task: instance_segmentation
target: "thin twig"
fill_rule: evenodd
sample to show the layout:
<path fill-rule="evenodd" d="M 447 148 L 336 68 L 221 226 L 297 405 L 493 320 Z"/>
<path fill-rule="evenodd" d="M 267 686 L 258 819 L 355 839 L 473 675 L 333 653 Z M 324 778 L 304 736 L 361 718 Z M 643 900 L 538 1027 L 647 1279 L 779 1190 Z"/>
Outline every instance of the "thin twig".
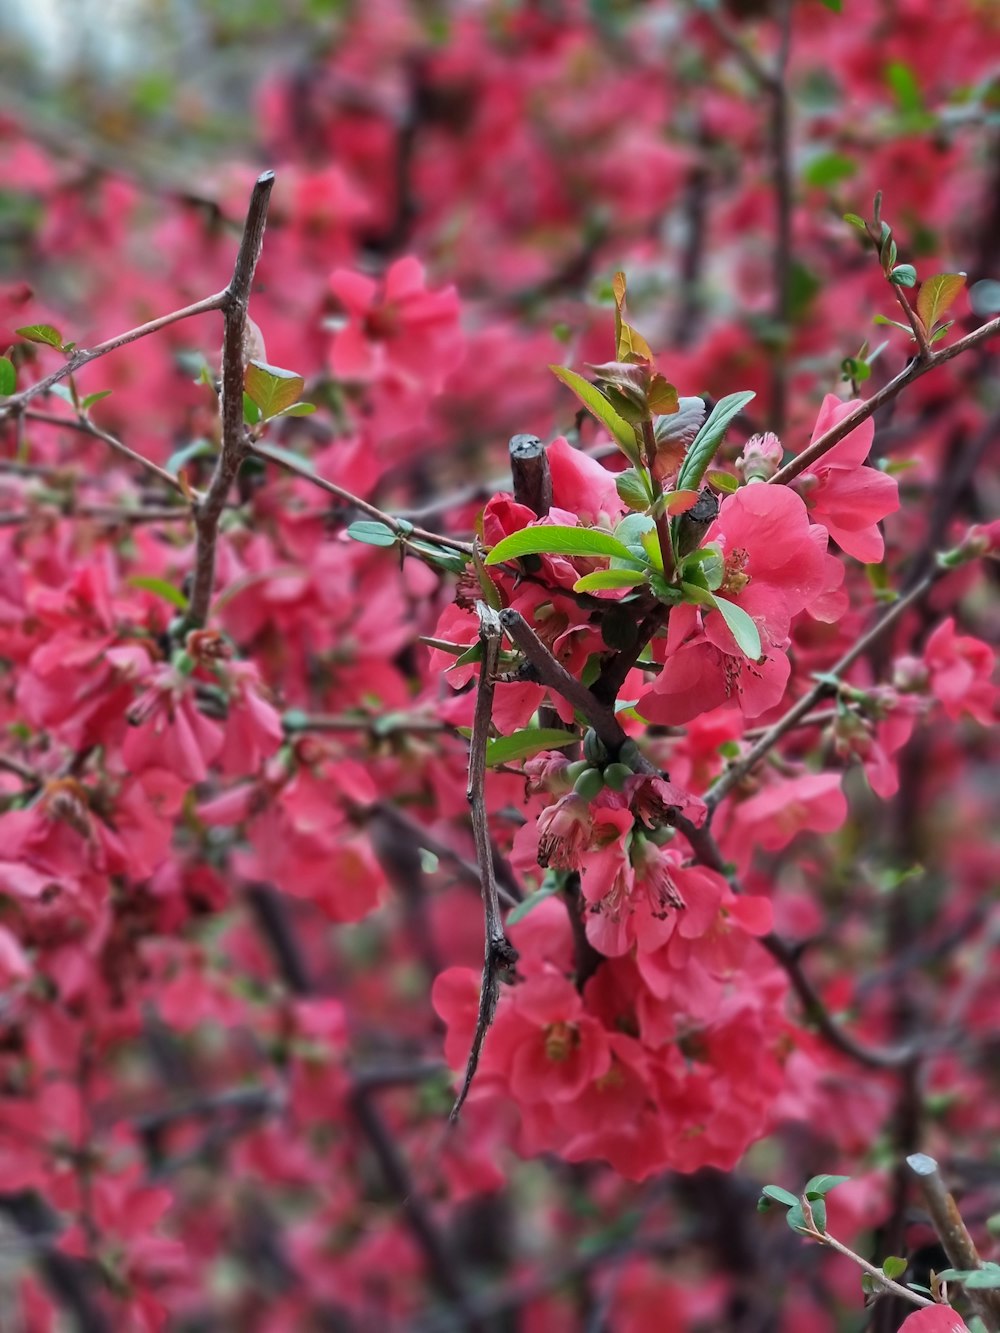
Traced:
<path fill-rule="evenodd" d="M 305 465 L 299 466 L 288 456 L 272 450 L 265 444 L 256 443 L 251 446 L 251 452 L 282 467 L 387 526 L 403 540 L 409 537 L 446 547 L 468 555 L 472 555 L 472 544 L 414 526 L 407 521 L 398 519 L 332 482 L 319 476 Z"/>
<path fill-rule="evenodd" d="M 870 398 L 865 400 L 855 409 L 777 471 L 769 480 L 768 484 L 785 484 L 808 469 L 820 458 L 887 403 L 895 399 L 904 388 L 930 370 L 958 356 L 1000 332 L 1000 316 L 983 325 L 955 343 L 936 352 L 926 361 L 914 360 L 892 380 Z"/>
<path fill-rule="evenodd" d="M 189 629 L 206 624 L 214 581 L 218 526 L 230 489 L 250 448 L 244 422 L 245 326 L 251 286 L 261 251 L 269 199 L 274 181 L 274 172 L 266 171 L 255 182 L 232 278 L 221 300 L 225 321 L 222 362 L 221 439 L 220 450 L 207 492 L 195 509 L 196 535 L 195 565 L 190 603 L 184 622 Z"/>
<path fill-rule="evenodd" d="M 801 697 L 786 714 L 770 727 L 742 757 L 731 764 L 705 795 L 704 800 L 710 811 L 714 810 L 725 796 L 758 764 L 787 732 L 800 724 L 823 697 L 836 690 L 836 684 L 851 665 L 868 651 L 870 647 L 916 603 L 922 599 L 944 571 L 935 567 L 905 595 L 895 602 L 882 618 L 863 635 L 853 645 L 810 691 Z"/>
<path fill-rule="evenodd" d="M 926 329 L 911 305 L 902 288 L 895 284 L 891 284 L 899 304 L 911 328 L 914 338 L 918 345 L 918 357 L 921 362 L 928 362 L 934 355 L 929 342 Z"/>
<path fill-rule="evenodd" d="M 154 475 L 160 481 L 187 499 L 188 495 L 177 477 L 129 447 L 120 440 L 85 417 L 69 418 L 36 409 L 26 409 L 24 415 L 27 419 L 74 430 L 105 442 L 116 452 L 136 463 Z M 195 493 L 195 499 L 199 498 Z"/>
<path fill-rule="evenodd" d="M 483 898 L 485 922 L 485 948 L 482 984 L 477 1022 L 463 1083 L 449 1117 L 449 1123 L 455 1124 L 472 1084 L 485 1038 L 495 1016 L 502 974 L 517 962 L 517 952 L 506 938 L 499 906 L 485 801 L 486 749 L 492 718 L 492 706 L 503 635 L 500 615 L 492 608 L 477 601 L 482 657 L 470 747 L 467 798 L 470 806 Z"/>
<path fill-rule="evenodd" d="M 72 352 L 65 363 L 39 381 L 7 399 L 0 408 L 0 418 L 18 415 L 27 403 L 85 365 L 121 347 L 157 332 L 170 325 L 188 318 L 223 309 L 227 303 L 229 289 L 218 293 L 129 330 L 89 349 L 79 348 Z"/>

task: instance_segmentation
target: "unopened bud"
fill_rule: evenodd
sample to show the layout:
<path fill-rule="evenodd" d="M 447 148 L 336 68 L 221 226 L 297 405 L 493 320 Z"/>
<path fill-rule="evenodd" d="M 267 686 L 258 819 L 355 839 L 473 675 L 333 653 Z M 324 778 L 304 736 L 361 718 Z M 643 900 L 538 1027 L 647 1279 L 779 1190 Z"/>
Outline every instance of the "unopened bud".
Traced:
<path fill-rule="evenodd" d="M 766 481 L 775 474 L 781 465 L 783 450 L 780 440 L 771 432 L 752 436 L 747 442 L 740 457 L 736 462 L 736 467 L 743 475 L 746 481 L 760 480 Z"/>

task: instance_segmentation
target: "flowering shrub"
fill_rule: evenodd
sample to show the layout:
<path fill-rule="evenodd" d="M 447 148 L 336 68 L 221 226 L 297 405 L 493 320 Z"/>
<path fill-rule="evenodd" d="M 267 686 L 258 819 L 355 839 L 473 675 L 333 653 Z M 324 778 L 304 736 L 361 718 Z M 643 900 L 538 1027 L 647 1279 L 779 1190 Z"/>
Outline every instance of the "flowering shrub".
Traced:
<path fill-rule="evenodd" d="M 0 980 L 0 1210 L 24 1254 L 0 1300 L 17 1330 L 387 1328 L 649 1329 L 839 1328 L 867 1296 L 883 1329 L 998 1328 L 997 1265 L 976 1251 L 1000 1202 L 985 1169 L 998 1129 L 995 855 L 988 844 L 997 532 L 986 465 L 996 434 L 996 249 L 980 182 L 995 88 L 993 11 L 971 3 L 948 15 L 916 2 L 897 25 L 807 2 L 758 19 L 674 6 L 443 6 L 440 33 L 418 4 L 381 0 L 350 12 L 301 80 L 276 74 L 260 89 L 260 133 L 275 172 L 236 168 L 212 185 L 209 212 L 170 194 L 152 211 L 136 183 L 102 170 L 81 179 L 9 118 L 0 129 L 13 206 L 36 210 L 0 299 Z M 928 1152 L 972 1189 L 967 1232 Z"/>

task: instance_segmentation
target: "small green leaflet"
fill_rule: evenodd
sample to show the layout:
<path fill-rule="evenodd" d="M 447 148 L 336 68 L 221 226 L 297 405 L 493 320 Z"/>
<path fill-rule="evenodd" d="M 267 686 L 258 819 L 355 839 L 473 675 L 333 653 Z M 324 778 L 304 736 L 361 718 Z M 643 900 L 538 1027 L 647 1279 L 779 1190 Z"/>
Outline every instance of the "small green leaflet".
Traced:
<path fill-rule="evenodd" d="M 543 751 L 562 748 L 577 742 L 580 737 L 574 733 L 554 728 L 528 728 L 509 735 L 486 740 L 486 764 L 492 766 L 530 757 Z"/>
<path fill-rule="evenodd" d="M 305 382 L 303 377 L 297 373 L 258 361 L 251 360 L 247 366 L 244 383 L 246 391 L 266 421 L 297 404 Z"/>
<path fill-rule="evenodd" d="M 63 350 L 63 336 L 54 326 L 43 324 L 36 324 L 15 329 L 18 335 L 33 343 L 48 345 Z"/>
<path fill-rule="evenodd" d="M 723 617 L 741 650 L 749 659 L 756 661 L 761 655 L 762 648 L 758 629 L 751 617 L 740 607 L 724 598 L 716 595 L 714 600 L 717 609 Z"/>
<path fill-rule="evenodd" d="M 85 411 L 98 402 L 111 395 L 113 390 L 94 391 L 84 397 L 80 405 L 81 410 Z"/>
<path fill-rule="evenodd" d="M 752 390 L 724 396 L 716 405 L 693 441 L 680 470 L 676 484 L 678 490 L 697 489 L 707 468 L 724 436 L 729 424 L 749 403 L 756 396 Z"/>
<path fill-rule="evenodd" d="M 356 541 L 376 546 L 387 547 L 394 546 L 398 539 L 397 534 L 387 525 L 379 521 L 367 520 L 360 520 L 349 525 L 346 531 L 348 536 Z"/>
<path fill-rule="evenodd" d="M 0 357 L 0 397 L 5 397 L 14 393 L 16 386 L 16 370 L 12 361 L 5 357 Z"/>
<path fill-rule="evenodd" d="M 622 418 L 601 392 L 580 375 L 564 367 L 550 366 L 550 370 L 573 391 L 588 410 L 604 424 L 634 466 L 640 463 L 638 442 L 634 428 Z"/>
<path fill-rule="evenodd" d="M 751 660 L 756 661 L 761 656 L 762 648 L 758 629 L 754 621 L 741 607 L 695 583 L 683 582 L 681 586 L 685 601 L 719 611 L 733 635 L 738 647 Z"/>
<path fill-rule="evenodd" d="M 916 285 L 917 275 L 915 267 L 910 264 L 900 264 L 895 266 L 889 276 L 889 280 L 893 285 L 911 288 Z"/>
<path fill-rule="evenodd" d="M 917 298 L 917 312 L 927 329 L 931 329 L 954 302 L 965 283 L 965 275 L 961 273 L 943 273 L 924 280 Z"/>
<path fill-rule="evenodd" d="M 632 588 L 645 582 L 645 574 L 637 570 L 609 569 L 588 574 L 577 580 L 573 586 L 575 592 L 588 592 L 612 589 Z"/>
<path fill-rule="evenodd" d="M 129 586 L 149 592 L 163 599 L 182 611 L 186 611 L 189 605 L 188 598 L 178 589 L 165 580 L 154 576 L 139 576 L 131 576 L 127 581 Z"/>
<path fill-rule="evenodd" d="M 851 1177 L 844 1175 L 821 1174 L 811 1178 L 804 1187 L 803 1194 L 811 1201 L 824 1196 L 831 1190 L 839 1185 L 849 1181 Z"/>
<path fill-rule="evenodd" d="M 799 1203 L 799 1198 L 793 1193 L 782 1187 L 775 1185 L 765 1185 L 762 1190 L 762 1195 L 769 1199 L 782 1204 L 788 1207 L 792 1207 Z"/>
<path fill-rule="evenodd" d="M 553 525 L 538 525 L 523 529 L 504 538 L 489 552 L 484 563 L 489 566 L 529 554 L 557 554 L 592 558 L 615 557 L 635 562 L 629 548 L 609 533 L 602 530 Z"/>

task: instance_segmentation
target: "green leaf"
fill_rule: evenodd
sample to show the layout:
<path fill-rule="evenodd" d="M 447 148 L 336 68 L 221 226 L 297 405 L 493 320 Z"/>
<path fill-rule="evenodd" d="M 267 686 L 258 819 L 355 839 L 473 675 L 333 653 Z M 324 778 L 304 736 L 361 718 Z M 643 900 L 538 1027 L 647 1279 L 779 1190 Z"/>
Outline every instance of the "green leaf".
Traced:
<path fill-rule="evenodd" d="M 346 531 L 348 536 L 357 541 L 375 546 L 388 547 L 395 545 L 398 539 L 397 534 L 387 525 L 379 521 L 367 520 L 360 520 L 349 525 Z"/>
<path fill-rule="evenodd" d="M 719 400 L 692 443 L 679 472 L 676 484 L 678 490 L 697 489 L 730 423 L 749 403 L 756 395 L 751 390 L 729 395 Z"/>
<path fill-rule="evenodd" d="M 16 369 L 10 358 L 0 357 L 0 397 L 6 397 L 14 393 L 16 388 Z"/>
<path fill-rule="evenodd" d="M 933 327 L 953 303 L 965 284 L 965 275 L 960 273 L 942 273 L 934 276 L 924 281 L 917 298 L 917 312 L 929 331 Z"/>
<path fill-rule="evenodd" d="M 854 175 L 858 169 L 855 161 L 841 154 L 832 151 L 823 153 L 812 159 L 803 172 L 804 183 L 815 188 L 824 188 L 836 185 Z"/>
<path fill-rule="evenodd" d="M 604 424 L 632 464 L 638 467 L 640 460 L 640 454 L 635 429 L 619 415 L 601 392 L 580 375 L 564 367 L 550 366 L 550 370 L 573 391 L 588 410 Z"/>
<path fill-rule="evenodd" d="M 812 1228 L 808 1225 L 800 1202 L 796 1201 L 795 1206 L 790 1208 L 786 1215 L 785 1219 L 788 1226 L 794 1231 L 800 1234 L 811 1234 Z"/>
<path fill-rule="evenodd" d="M 963 1282 L 967 1290 L 975 1290 L 996 1289 L 1000 1288 L 1000 1265 L 986 1261 L 981 1268 L 972 1272 Z"/>
<path fill-rule="evenodd" d="M 298 401 L 283 409 L 274 415 L 281 417 L 304 417 L 313 414 L 317 409 L 316 405 L 310 402 Z"/>
<path fill-rule="evenodd" d="M 762 1195 L 767 1198 L 790 1207 L 796 1206 L 799 1202 L 798 1196 L 782 1187 L 775 1185 L 765 1185 L 762 1189 Z"/>
<path fill-rule="evenodd" d="M 917 274 L 915 267 L 910 264 L 901 264 L 894 267 L 889 276 L 889 281 L 894 285 L 909 288 L 916 286 Z"/>
<path fill-rule="evenodd" d="M 906 1271 L 909 1261 L 905 1258 L 897 1256 L 889 1256 L 882 1262 L 882 1270 L 886 1277 L 894 1281 L 901 1277 Z"/>
<path fill-rule="evenodd" d="M 739 488 L 739 479 L 728 473 L 716 470 L 710 470 L 705 475 L 705 480 L 713 487 L 728 494 L 735 493 Z"/>
<path fill-rule="evenodd" d="M 182 611 L 186 611 L 189 605 L 188 598 L 178 589 L 165 580 L 154 576 L 144 576 L 140 575 L 128 578 L 127 582 L 129 586 L 150 592 L 168 602 Z"/>
<path fill-rule="evenodd" d="M 880 314 L 876 314 L 873 318 L 873 322 L 880 325 L 885 325 L 894 327 L 912 336 L 912 331 L 909 326 Z"/>
<path fill-rule="evenodd" d="M 611 589 L 631 588 L 642 584 L 646 577 L 644 573 L 625 569 L 609 569 L 588 574 L 577 580 L 573 586 L 575 592 L 587 592 Z"/>
<path fill-rule="evenodd" d="M 551 883 L 545 883 L 538 889 L 527 896 L 508 913 L 505 924 L 509 926 L 514 925 L 523 919 L 536 907 L 542 902 L 558 893 L 560 888 L 559 882 L 553 879 Z"/>
<path fill-rule="evenodd" d="M 923 99 L 919 84 L 912 69 L 902 62 L 894 61 L 889 64 L 886 73 L 887 81 L 901 110 L 910 113 L 923 111 Z"/>
<path fill-rule="evenodd" d="M 98 402 L 112 395 L 113 390 L 104 390 L 92 393 L 85 396 L 80 404 L 81 410 L 85 411 Z"/>
<path fill-rule="evenodd" d="M 603 530 L 553 525 L 537 525 L 518 531 L 504 538 L 490 551 L 485 560 L 485 565 L 493 565 L 529 554 L 557 554 L 592 558 L 616 557 L 634 561 L 633 553 L 622 542 Z"/>
<path fill-rule="evenodd" d="M 757 626 L 750 616 L 740 607 L 724 598 L 716 596 L 715 601 L 716 606 L 733 635 L 739 648 L 751 660 L 756 661 L 761 655 L 761 642 Z"/>
<path fill-rule="evenodd" d="M 258 424 L 262 418 L 261 410 L 248 393 L 244 392 L 243 396 L 244 418 L 245 424 L 254 425 Z"/>
<path fill-rule="evenodd" d="M 615 480 L 616 489 L 620 498 L 631 509 L 636 511 L 645 510 L 652 501 L 642 476 L 636 468 L 629 468 L 618 474 Z"/>
<path fill-rule="evenodd" d="M 579 741 L 579 736 L 561 729 L 549 728 L 529 728 L 515 732 L 510 735 L 489 739 L 486 746 L 486 764 L 492 766 L 530 757 L 546 750 L 559 749 Z"/>
<path fill-rule="evenodd" d="M 844 1175 L 821 1174 L 811 1178 L 806 1185 L 803 1192 L 809 1199 L 821 1197 L 839 1185 L 847 1182 L 852 1178 Z"/>
<path fill-rule="evenodd" d="M 246 369 L 244 383 L 245 389 L 265 420 L 273 418 L 297 403 L 305 383 L 304 377 L 294 372 L 251 359 Z"/>
<path fill-rule="evenodd" d="M 839 15 L 842 11 L 842 0 L 821 0 L 819 1 L 830 11 Z"/>
<path fill-rule="evenodd" d="M 165 464 L 165 470 L 176 477 L 181 469 L 189 462 L 196 458 L 211 455 L 213 448 L 211 442 L 205 438 L 198 438 L 173 453 Z"/>
<path fill-rule="evenodd" d="M 63 346 L 63 336 L 56 327 L 46 324 L 37 324 L 18 328 L 14 331 L 20 336 L 33 343 L 49 345 L 61 350 Z"/>
<path fill-rule="evenodd" d="M 482 661 L 483 651 L 483 646 L 481 641 L 477 641 L 458 656 L 454 665 L 457 667 L 470 665 Z M 471 729 L 469 734 L 471 737 Z"/>
<path fill-rule="evenodd" d="M 843 215 L 844 220 L 864 232 L 867 232 L 867 224 L 863 218 L 854 213 L 848 212 Z"/>

